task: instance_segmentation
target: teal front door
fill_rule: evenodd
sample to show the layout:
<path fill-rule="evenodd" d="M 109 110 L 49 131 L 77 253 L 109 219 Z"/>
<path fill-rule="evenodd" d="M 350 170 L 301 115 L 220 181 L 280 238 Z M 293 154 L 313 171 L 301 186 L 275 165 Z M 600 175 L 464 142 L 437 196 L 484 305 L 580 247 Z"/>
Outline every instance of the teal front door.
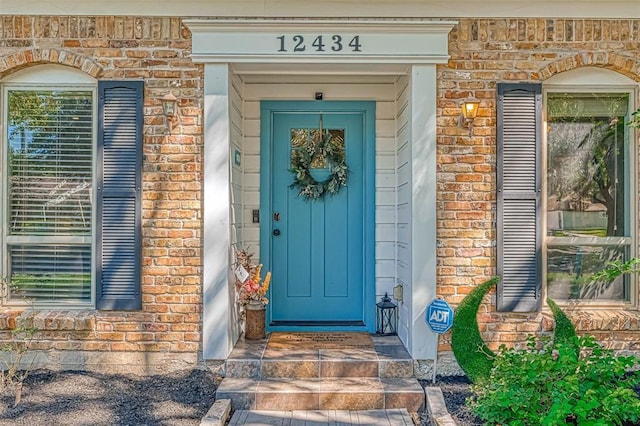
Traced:
<path fill-rule="evenodd" d="M 362 330 L 373 331 L 374 301 L 374 168 L 374 102 L 268 102 L 262 102 L 261 186 L 261 258 L 273 273 L 268 314 L 268 325 L 271 330 Z M 292 158 L 298 150 L 321 143 L 331 134 L 330 142 L 339 155 L 343 155 L 348 169 L 347 184 L 336 193 L 313 199 L 300 195 L 300 187 L 292 187 L 295 175 L 291 172 Z M 316 154 L 310 164 L 311 175 L 320 183 L 331 175 L 326 158 Z"/>

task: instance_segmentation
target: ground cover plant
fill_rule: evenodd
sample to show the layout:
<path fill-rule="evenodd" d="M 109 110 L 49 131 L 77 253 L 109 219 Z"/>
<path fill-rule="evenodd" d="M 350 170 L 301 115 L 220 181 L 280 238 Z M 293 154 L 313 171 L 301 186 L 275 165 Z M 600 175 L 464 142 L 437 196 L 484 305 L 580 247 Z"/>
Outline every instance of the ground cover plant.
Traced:
<path fill-rule="evenodd" d="M 488 424 L 537 425 L 573 424 L 580 425 L 640 425 L 640 358 L 617 356 L 613 352 L 600 346 L 593 336 L 578 337 L 571 321 L 553 300 L 546 300 L 555 320 L 555 336 L 530 336 L 525 348 L 509 348 L 502 346 L 496 354 L 486 346 L 478 329 L 476 315 L 483 297 L 498 280 L 494 278 L 475 288 L 461 303 L 456 311 L 452 333 L 452 349 L 460 366 L 472 383 L 473 394 L 468 400 L 468 405 L 476 416 Z M 638 272 L 639 260 L 635 258 L 625 262 L 610 262 L 604 270 L 594 275 L 594 279 L 609 282 L 621 275 Z"/>
<path fill-rule="evenodd" d="M 472 387 L 474 394 L 468 401 L 473 412 L 488 424 L 531 425 L 554 425 L 565 424 L 605 426 L 635 424 L 640 421 L 640 398 L 634 389 L 640 385 L 640 371 L 630 372 L 633 367 L 640 365 L 636 357 L 617 356 L 611 351 L 600 346 L 592 336 L 575 337 L 569 341 L 554 341 L 544 335 L 540 338 L 530 337 L 526 349 L 501 347 L 494 360 L 494 366 L 488 379 L 475 383 Z"/>

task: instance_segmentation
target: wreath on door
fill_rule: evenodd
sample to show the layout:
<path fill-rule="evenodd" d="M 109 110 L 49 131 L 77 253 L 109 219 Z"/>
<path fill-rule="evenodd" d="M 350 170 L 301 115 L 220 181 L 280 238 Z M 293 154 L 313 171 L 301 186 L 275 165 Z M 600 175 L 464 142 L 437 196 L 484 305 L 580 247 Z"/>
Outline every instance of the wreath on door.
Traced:
<path fill-rule="evenodd" d="M 344 149 L 340 149 L 336 144 L 331 144 L 332 136 L 328 130 L 326 134 L 321 138 L 319 143 L 310 142 L 304 145 L 292 153 L 291 167 L 291 171 L 294 175 L 294 180 L 290 187 L 298 189 L 298 196 L 311 200 L 322 199 L 326 194 L 333 195 L 338 193 L 343 186 L 347 184 L 348 169 L 345 159 L 345 154 Z M 312 175 L 310 170 L 312 162 L 319 156 L 324 158 L 330 173 L 328 177 L 321 181 L 316 180 Z"/>

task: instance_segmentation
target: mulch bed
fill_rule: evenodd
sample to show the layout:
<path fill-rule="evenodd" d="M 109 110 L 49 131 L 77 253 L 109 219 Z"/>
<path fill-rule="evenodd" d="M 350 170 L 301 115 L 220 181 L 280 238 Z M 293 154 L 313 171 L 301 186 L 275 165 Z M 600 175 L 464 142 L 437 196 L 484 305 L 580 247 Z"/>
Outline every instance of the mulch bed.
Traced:
<path fill-rule="evenodd" d="M 0 392 L 0 425 L 63 425 L 67 426 L 106 425 L 168 425 L 175 426 L 198 425 L 213 403 L 219 379 L 211 372 L 199 370 L 153 376 L 116 375 L 87 372 L 56 372 L 45 370 L 36 370 L 30 374 L 24 385 L 21 403 L 13 409 L 14 394 L 6 389 Z"/>
<path fill-rule="evenodd" d="M 484 423 L 477 418 L 465 405 L 466 398 L 471 397 L 470 382 L 465 376 L 437 376 L 435 385 L 431 380 L 420 380 L 422 387 L 436 386 L 441 388 L 447 409 L 458 425 L 462 426 L 483 425 Z M 431 424 L 425 409 L 421 414 L 421 426 L 430 426 Z"/>

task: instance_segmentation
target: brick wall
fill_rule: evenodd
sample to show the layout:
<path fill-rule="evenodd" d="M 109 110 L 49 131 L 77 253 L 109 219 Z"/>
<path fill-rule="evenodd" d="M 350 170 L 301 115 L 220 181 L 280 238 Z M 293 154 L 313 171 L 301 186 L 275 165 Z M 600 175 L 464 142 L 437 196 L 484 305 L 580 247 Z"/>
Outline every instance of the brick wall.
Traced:
<path fill-rule="evenodd" d="M 189 58 L 191 46 L 190 34 L 177 18 L 126 17 L 0 17 L 0 78 L 28 66 L 41 63 L 57 63 L 75 67 L 98 79 L 145 79 L 144 127 L 142 312 L 76 311 L 37 311 L 35 326 L 42 329 L 32 346 L 41 352 L 39 360 L 52 360 L 64 364 L 84 364 L 88 367 L 100 368 L 101 364 L 195 363 L 201 347 L 201 245 L 202 129 L 203 68 L 193 64 Z M 178 100 L 178 112 L 171 134 L 167 135 L 160 99 L 170 88 Z M 0 339 L 8 339 L 8 329 L 14 327 L 18 312 L 4 312 L 0 318 Z M 65 356 L 67 350 L 75 351 L 81 355 Z M 99 356 L 92 356 L 93 351 L 104 352 Z"/>
<path fill-rule="evenodd" d="M 194 363 L 201 346 L 201 247 L 202 127 L 203 69 L 189 61 L 191 37 L 178 18 L 126 17 L 86 17 L 6 16 L 0 18 L 0 78 L 25 67 L 40 63 L 60 63 L 77 68 L 98 79 L 145 79 L 145 104 L 143 198 L 143 309 L 139 312 L 56 311 L 38 312 L 36 325 L 44 330 L 35 344 L 50 359 L 61 361 L 64 355 L 50 355 L 74 351 L 82 355 L 64 359 L 96 368 L 109 361 L 103 357 L 106 352 L 116 362 Z M 541 81 L 562 71 L 590 64 L 610 69 L 640 81 L 639 20 L 487 19 L 461 19 L 450 35 L 450 62 L 438 68 L 438 204 L 438 293 L 455 306 L 473 287 L 495 273 L 495 141 L 496 130 L 495 89 L 497 81 Z M 491 346 L 522 341 L 529 333 L 550 331 L 553 322 L 547 314 L 504 314 L 494 312 L 495 303 L 484 304 L 479 315 L 480 327 Z M 621 312 L 605 314 L 596 312 L 571 314 L 580 330 L 594 334 L 615 348 L 640 349 L 637 336 L 640 329 L 636 313 Z M 472 95 L 481 100 L 480 116 L 475 122 L 472 137 L 457 125 L 459 100 Z M 178 115 L 171 133 L 167 135 L 160 99 L 170 87 L 179 100 Z M 0 314 L 0 339 L 5 339 L 19 312 L 6 312 Z M 442 337 L 440 350 L 449 350 L 449 335 Z"/>
<path fill-rule="evenodd" d="M 640 20 L 529 19 L 515 18 L 511 19 L 461 19 L 450 35 L 450 62 L 438 68 L 438 173 L 437 177 L 438 243 L 437 292 L 455 306 L 476 285 L 495 274 L 496 260 L 495 237 L 496 192 L 495 183 L 496 146 L 496 82 L 540 82 L 558 73 L 584 66 L 604 67 L 640 82 Z M 548 332 L 554 327 L 549 314 L 512 314 L 495 312 L 495 294 L 481 308 L 478 318 L 483 336 L 493 350 L 503 343 L 508 345 L 523 341 L 528 334 Z M 579 332 L 593 334 L 612 348 L 640 350 L 639 315 L 635 312 L 576 312 L 569 312 Z M 475 120 L 472 137 L 468 136 L 468 130 L 458 127 L 459 101 L 471 95 L 481 100 L 479 118 Z M 440 340 L 440 350 L 450 351 L 449 334 Z"/>

